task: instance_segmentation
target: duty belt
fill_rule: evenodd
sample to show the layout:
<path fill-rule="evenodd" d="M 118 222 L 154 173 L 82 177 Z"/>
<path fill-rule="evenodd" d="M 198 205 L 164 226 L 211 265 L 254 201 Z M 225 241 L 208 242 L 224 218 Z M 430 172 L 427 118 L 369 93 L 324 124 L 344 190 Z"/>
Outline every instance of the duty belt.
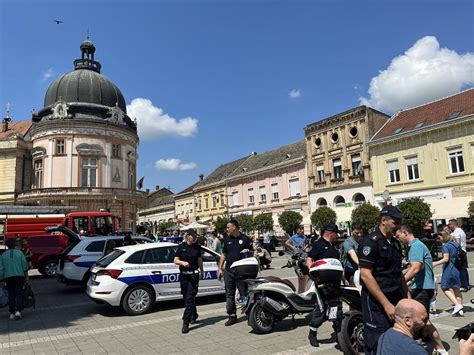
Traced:
<path fill-rule="evenodd" d="M 199 273 L 199 271 L 197 270 L 193 270 L 195 271 L 181 271 L 182 274 L 186 275 L 190 275 Z"/>

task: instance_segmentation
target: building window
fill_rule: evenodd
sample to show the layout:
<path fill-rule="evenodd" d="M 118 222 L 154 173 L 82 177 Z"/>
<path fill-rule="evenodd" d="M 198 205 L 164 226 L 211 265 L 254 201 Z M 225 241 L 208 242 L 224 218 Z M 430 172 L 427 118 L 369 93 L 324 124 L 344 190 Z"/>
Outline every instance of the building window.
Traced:
<path fill-rule="evenodd" d="M 317 137 L 315 140 L 315 145 L 317 149 L 318 147 L 318 150 L 321 146 L 321 142 L 322 144 L 321 138 Z"/>
<path fill-rule="evenodd" d="M 217 204 L 217 198 L 218 198 L 217 196 L 213 196 L 212 199 L 212 208 L 216 208 Z"/>
<path fill-rule="evenodd" d="M 253 188 L 249 188 L 248 191 L 248 201 L 249 205 L 251 202 L 252 204 L 255 203 L 254 193 L 254 189 Z"/>
<path fill-rule="evenodd" d="M 81 161 L 81 187 L 97 187 L 97 168 L 98 170 L 97 158 L 82 158 Z"/>
<path fill-rule="evenodd" d="M 236 191 L 234 192 L 232 192 L 232 196 L 233 206 L 239 206 L 239 199 L 238 192 Z"/>
<path fill-rule="evenodd" d="M 260 186 L 259 189 L 260 197 L 260 201 L 262 202 L 266 202 L 266 191 L 265 186 Z"/>
<path fill-rule="evenodd" d="M 290 196 L 290 197 L 295 196 L 299 196 L 300 194 L 300 188 L 299 179 L 297 178 L 295 179 L 293 179 L 289 180 Z"/>
<path fill-rule="evenodd" d="M 358 206 L 366 202 L 364 195 L 360 193 L 358 193 L 354 195 L 353 200 L 353 204 L 356 206 Z"/>
<path fill-rule="evenodd" d="M 463 158 L 463 153 L 462 148 L 458 147 L 460 148 L 456 148 L 448 150 L 448 154 L 450 169 L 450 173 L 453 174 L 464 172 L 465 170 Z"/>
<path fill-rule="evenodd" d="M 135 166 L 130 164 L 129 167 L 129 188 L 130 190 L 134 190 L 136 185 L 135 182 Z"/>
<path fill-rule="evenodd" d="M 339 195 L 335 197 L 334 202 L 335 207 L 344 207 L 345 203 L 345 199 L 341 196 Z"/>
<path fill-rule="evenodd" d="M 392 183 L 396 183 L 400 181 L 400 174 L 399 169 L 398 160 L 393 160 L 391 161 L 387 161 L 387 168 L 389 176 L 389 182 Z"/>
<path fill-rule="evenodd" d="M 197 210 L 201 210 L 202 209 L 202 205 L 201 198 L 199 198 L 196 202 L 196 208 Z"/>
<path fill-rule="evenodd" d="M 115 158 L 121 158 L 122 154 L 121 151 L 122 151 L 121 146 L 121 144 L 112 144 L 112 157 Z"/>
<path fill-rule="evenodd" d="M 325 178 L 324 165 L 322 164 L 319 165 L 318 164 L 316 168 L 317 172 L 317 176 L 318 182 L 324 182 L 325 180 Z"/>
<path fill-rule="evenodd" d="M 58 155 L 65 155 L 65 140 L 63 139 L 56 139 L 55 142 L 55 154 Z"/>
<path fill-rule="evenodd" d="M 272 193 L 272 200 L 278 200 L 279 198 L 278 183 L 277 185 L 276 183 L 271 185 Z"/>
<path fill-rule="evenodd" d="M 209 200 L 207 196 L 205 199 L 205 208 L 206 210 L 209 209 Z"/>
<path fill-rule="evenodd" d="M 340 158 L 338 159 L 334 159 L 333 161 L 333 165 L 334 179 L 342 179 L 342 167 L 341 160 Z"/>
<path fill-rule="evenodd" d="M 417 156 L 413 156 L 415 157 L 410 157 L 405 159 L 405 163 L 407 170 L 407 178 L 409 181 L 413 180 L 417 180 L 420 178 L 418 165 Z"/>
<path fill-rule="evenodd" d="M 319 207 L 323 206 L 327 206 L 327 202 L 326 199 L 322 198 L 319 198 L 317 202 L 317 206 Z"/>
<path fill-rule="evenodd" d="M 351 156 L 352 164 L 352 171 L 354 176 L 358 176 L 362 175 L 362 170 L 361 159 L 360 154 L 356 154 Z"/>
<path fill-rule="evenodd" d="M 220 201 L 219 199 L 220 203 L 220 206 L 221 208 L 224 207 L 225 203 L 224 194 L 220 194 Z"/>
<path fill-rule="evenodd" d="M 39 189 L 43 187 L 43 161 L 41 160 L 35 160 L 34 163 L 34 188 Z"/>

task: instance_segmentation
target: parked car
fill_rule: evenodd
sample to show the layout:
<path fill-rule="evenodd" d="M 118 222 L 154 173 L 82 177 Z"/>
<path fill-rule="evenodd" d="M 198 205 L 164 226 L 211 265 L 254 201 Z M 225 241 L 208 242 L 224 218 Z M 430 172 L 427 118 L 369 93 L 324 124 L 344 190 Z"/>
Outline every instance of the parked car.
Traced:
<path fill-rule="evenodd" d="M 71 240 L 65 235 L 50 235 L 48 236 L 31 236 L 27 238 L 27 243 L 33 254 L 31 258 L 32 267 L 38 269 L 39 272 L 45 276 L 50 277 L 54 277 L 59 263 L 59 259 L 63 252 L 67 247 Z"/>
<path fill-rule="evenodd" d="M 72 242 L 63 252 L 59 258 L 59 266 L 56 272 L 56 277 L 59 282 L 71 285 L 77 284 L 81 284 L 85 286 L 90 274 L 89 268 L 99 259 L 105 255 L 115 247 L 123 245 L 124 236 L 105 236 L 81 237 L 65 227 L 58 226 L 47 228 L 50 230 L 60 230 L 65 233 L 69 234 L 69 238 Z M 131 237 L 137 243 L 151 243 L 150 239 L 143 237 Z"/>
<path fill-rule="evenodd" d="M 156 301 L 182 299 L 179 280 L 180 275 L 178 266 L 172 263 L 178 246 L 172 243 L 163 242 L 159 243 L 136 245 L 116 248 L 109 254 L 98 260 L 91 270 L 91 276 L 87 284 L 87 295 L 98 303 L 104 303 L 113 306 L 121 306 L 126 313 L 130 315 L 145 314 Z M 223 281 L 217 279 L 218 262 L 220 255 L 203 246 L 204 277 L 199 283 L 199 290 L 197 296 L 202 296 L 225 293 L 225 289 Z"/>

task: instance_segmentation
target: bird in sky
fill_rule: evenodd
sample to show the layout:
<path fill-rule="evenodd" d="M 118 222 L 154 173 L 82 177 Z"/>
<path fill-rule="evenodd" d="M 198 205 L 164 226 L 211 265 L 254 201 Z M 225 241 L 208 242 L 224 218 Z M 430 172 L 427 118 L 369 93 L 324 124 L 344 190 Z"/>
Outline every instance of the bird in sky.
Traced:
<path fill-rule="evenodd" d="M 60 24 L 64 22 L 61 20 L 53 20 L 53 22 L 54 22 L 59 25 Z"/>

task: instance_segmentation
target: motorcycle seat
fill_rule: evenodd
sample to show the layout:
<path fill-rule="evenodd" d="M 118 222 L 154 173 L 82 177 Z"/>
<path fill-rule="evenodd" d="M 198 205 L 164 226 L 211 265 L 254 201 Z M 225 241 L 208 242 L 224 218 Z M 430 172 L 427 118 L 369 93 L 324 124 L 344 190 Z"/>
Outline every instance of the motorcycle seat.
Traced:
<path fill-rule="evenodd" d="M 286 279 L 282 279 L 278 277 L 274 276 L 268 276 L 263 278 L 269 282 L 277 282 L 282 283 L 286 285 L 291 288 L 295 293 L 296 291 L 296 289 L 294 285 L 290 280 Z"/>

